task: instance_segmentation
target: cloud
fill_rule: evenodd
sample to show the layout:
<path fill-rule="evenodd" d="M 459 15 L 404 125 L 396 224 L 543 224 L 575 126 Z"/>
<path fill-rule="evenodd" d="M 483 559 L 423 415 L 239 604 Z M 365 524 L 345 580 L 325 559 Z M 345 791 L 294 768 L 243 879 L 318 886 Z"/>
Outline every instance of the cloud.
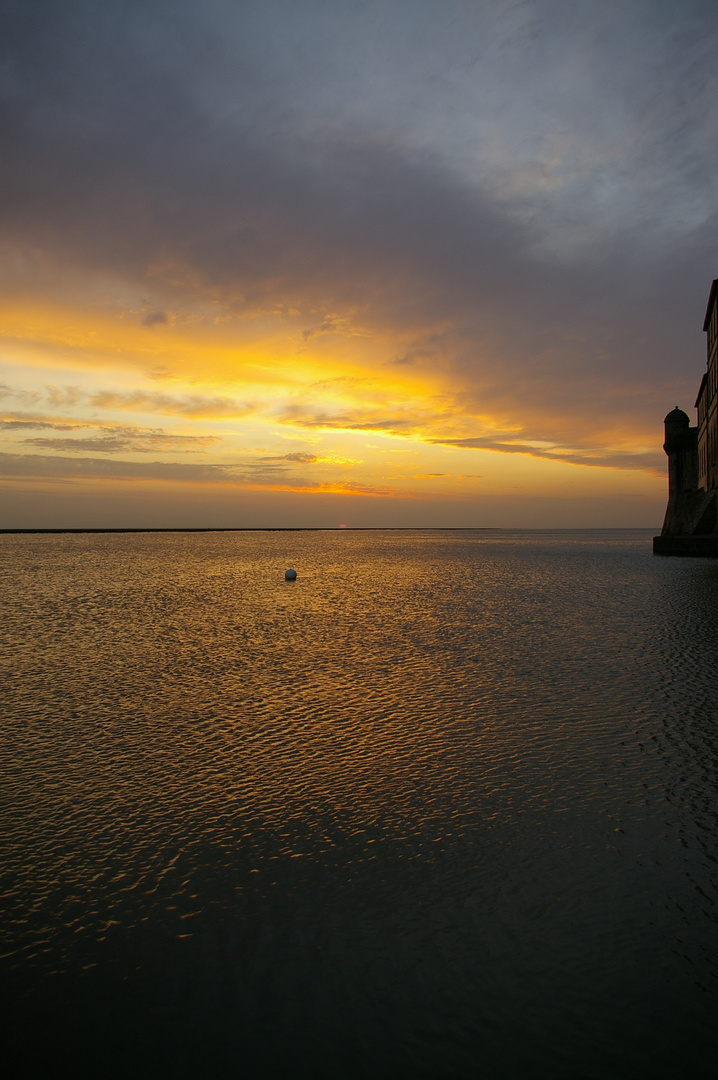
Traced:
<path fill-rule="evenodd" d="M 2 453 L 0 457 L 0 476 L 9 478 L 18 477 L 55 479 L 110 479 L 114 478 L 172 480 L 197 483 L 230 483 L 236 479 L 231 472 L 223 466 L 169 462 L 135 462 L 98 458 L 53 456 L 24 454 L 14 455 Z"/>
<path fill-rule="evenodd" d="M 434 350 L 425 347 L 423 348 L 413 348 L 407 351 L 397 358 L 388 361 L 389 364 L 411 366 L 430 361 L 442 355 Z"/>
<path fill-rule="evenodd" d="M 45 387 L 47 400 L 49 404 L 56 408 L 67 407 L 73 407 L 83 402 L 85 398 L 85 394 L 81 387 L 73 386 L 59 387 L 52 385 Z"/>
<path fill-rule="evenodd" d="M 316 326 L 302 330 L 302 336 L 305 342 L 322 335 L 333 334 L 338 334 L 346 336 L 352 336 L 360 333 L 353 324 L 352 313 L 327 313 Z"/>
<path fill-rule="evenodd" d="M 0 240 L 13 252 L 41 252 L 46 263 L 93 282 L 99 274 L 154 297 L 144 325 L 158 327 L 179 302 L 214 304 L 219 316 L 291 310 L 302 312 L 303 346 L 316 348 L 331 377 L 335 337 L 359 336 L 366 345 L 365 369 L 386 363 L 380 345 L 402 370 L 429 369 L 468 417 L 492 414 L 521 433 L 523 450 L 507 440 L 483 448 L 552 456 L 529 444 L 550 429 L 556 444 L 569 450 L 590 437 L 596 446 L 576 456 L 597 464 L 616 458 L 617 432 L 660 432 L 660 419 L 675 399 L 693 395 L 702 367 L 701 310 L 715 266 L 716 208 L 713 152 L 718 126 L 715 62 L 718 27 L 707 2 L 609 4 L 544 2 L 528 5 L 386 2 L 379 25 L 373 5 L 262 3 L 119 2 L 108 5 L 42 4 L 42 19 L 33 5 L 7 0 L 0 29 L 6 111 Z M 241 417 L 253 407 L 230 398 L 106 392 L 89 398 L 96 408 L 152 411 L 189 417 Z M 365 401 L 363 411 L 286 410 L 282 417 L 300 426 L 405 432 L 418 429 L 424 419 Z M 52 398 L 57 408 L 73 405 L 67 390 Z"/>
<path fill-rule="evenodd" d="M 259 460 L 263 462 L 272 462 L 285 461 L 306 464 L 317 462 L 320 459 L 315 455 L 303 452 L 294 452 L 282 455 L 276 455 L 263 457 Z"/>
<path fill-rule="evenodd" d="M 224 396 L 209 396 L 198 394 L 173 394 L 143 391 L 124 391 L 104 390 L 89 392 L 77 386 L 60 387 L 51 385 L 45 388 L 44 396 L 40 391 L 29 392 L 15 387 L 7 387 L 4 396 L 36 404 L 43 400 L 53 408 L 84 408 L 88 405 L 98 409 L 113 411 L 147 412 L 200 419 L 242 418 L 255 410 L 256 405 Z M 16 419 L 31 419 L 25 416 Z"/>
<path fill-rule="evenodd" d="M 36 404 L 42 400 L 43 395 L 38 391 L 24 389 L 3 384 L 0 388 L 0 398 L 11 397 L 15 398 L 28 404 Z"/>
<path fill-rule="evenodd" d="M 142 325 L 149 327 L 154 327 L 154 326 L 167 324 L 168 318 L 166 313 L 162 311 L 149 312 L 142 320 Z"/>
<path fill-rule="evenodd" d="M 22 443 L 56 451 L 79 453 L 111 453 L 128 452 L 137 453 L 162 452 L 201 452 L 219 442 L 220 438 L 215 435 L 199 435 L 168 432 L 158 428 L 146 428 L 134 426 L 109 425 L 94 421 L 67 422 L 49 421 L 44 417 L 40 417 L 15 414 L 0 420 L 0 430 L 12 432 L 34 430 L 67 432 L 90 429 L 98 433 L 82 437 L 60 437 L 33 436 L 22 439 Z"/>
<path fill-rule="evenodd" d="M 511 454 L 525 454 L 530 456 L 582 465 L 610 468 L 647 470 L 662 475 L 666 472 L 665 456 L 660 452 L 632 453 L 608 453 L 600 448 L 565 448 L 556 445 L 544 447 L 518 439 L 504 439 L 492 437 L 444 439 L 439 438 L 431 439 L 432 443 L 464 449 L 479 449 Z"/>
<path fill-rule="evenodd" d="M 406 434 L 419 429 L 421 418 L 417 411 L 412 410 L 405 416 L 389 416 L 378 410 L 372 414 L 359 411 L 329 412 L 313 409 L 309 406 L 293 404 L 282 409 L 279 416 L 282 421 L 306 428 L 364 431 L 402 432 Z"/>
<path fill-rule="evenodd" d="M 9 419 L 5 420 L 0 420 L 0 430 L 6 430 L 10 431 L 15 430 L 38 429 L 54 430 L 63 431 L 76 430 L 85 426 L 84 424 L 66 424 L 33 419 Z"/>
<path fill-rule="evenodd" d="M 406 493 L 394 489 L 354 481 L 342 480 L 329 483 L 301 476 L 278 465 L 245 462 L 239 465 L 168 462 L 138 462 L 81 456 L 75 457 L 0 453 L 0 479 L 69 483 L 89 480 L 102 481 L 124 480 L 173 482 L 197 485 L 227 485 L 235 487 L 262 487 L 296 491 L 343 492 L 358 495 L 378 495 L 384 497 L 400 497 Z"/>
<path fill-rule="evenodd" d="M 88 399 L 89 403 L 98 408 L 110 410 L 142 411 L 198 418 L 237 418 L 242 417 L 253 411 L 253 405 L 224 397 L 208 397 L 200 395 L 186 395 L 182 396 L 138 391 L 128 392 L 108 391 L 92 393 Z"/>
<path fill-rule="evenodd" d="M 22 439 L 23 443 L 51 450 L 79 453 L 111 453 L 130 452 L 134 453 L 179 452 L 197 452 L 214 445 L 219 439 L 215 436 L 201 436 L 174 434 L 156 430 L 147 430 L 132 428 L 101 428 L 99 435 L 82 438 L 57 438 L 33 437 Z"/>

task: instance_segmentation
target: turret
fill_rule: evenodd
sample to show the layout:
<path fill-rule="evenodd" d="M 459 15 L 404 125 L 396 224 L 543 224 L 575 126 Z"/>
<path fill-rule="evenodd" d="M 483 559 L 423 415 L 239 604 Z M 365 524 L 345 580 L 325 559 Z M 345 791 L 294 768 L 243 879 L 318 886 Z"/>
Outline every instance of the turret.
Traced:
<path fill-rule="evenodd" d="M 663 448 L 669 456 L 683 449 L 686 441 L 685 437 L 690 428 L 690 418 L 677 405 L 665 418 L 664 422 L 665 428 L 665 440 Z"/>
<path fill-rule="evenodd" d="M 677 406 L 665 417 L 665 435 L 664 448 L 669 460 L 669 495 L 662 535 L 680 536 L 689 533 L 694 500 L 691 497 L 696 490 L 698 478 L 697 441 L 697 428 L 691 428 L 689 416 Z"/>

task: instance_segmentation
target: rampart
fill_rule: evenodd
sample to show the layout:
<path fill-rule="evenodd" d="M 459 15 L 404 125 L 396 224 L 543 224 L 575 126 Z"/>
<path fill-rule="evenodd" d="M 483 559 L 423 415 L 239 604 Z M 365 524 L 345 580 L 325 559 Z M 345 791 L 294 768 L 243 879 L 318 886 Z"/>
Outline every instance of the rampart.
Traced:
<path fill-rule="evenodd" d="M 669 495 L 667 507 L 661 534 L 653 539 L 654 554 L 705 557 L 718 557 L 718 393 L 716 376 L 718 372 L 718 278 L 712 284 L 704 326 L 707 337 L 707 369 L 700 386 L 696 403 L 699 423 L 692 427 L 688 415 L 676 406 L 665 418 L 665 440 L 663 446 L 668 458 Z"/>

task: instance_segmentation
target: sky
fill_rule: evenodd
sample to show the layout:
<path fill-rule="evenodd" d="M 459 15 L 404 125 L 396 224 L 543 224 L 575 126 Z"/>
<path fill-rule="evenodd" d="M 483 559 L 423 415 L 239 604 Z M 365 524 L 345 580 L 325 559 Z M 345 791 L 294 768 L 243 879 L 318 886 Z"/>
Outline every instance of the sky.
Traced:
<path fill-rule="evenodd" d="M 678 403 L 690 416 L 705 362 L 703 317 L 712 278 L 718 275 L 718 11 L 713 0 L 195 0 L 4 0 L 0 12 L 0 527 L 661 527 L 667 490 L 662 417 Z"/>

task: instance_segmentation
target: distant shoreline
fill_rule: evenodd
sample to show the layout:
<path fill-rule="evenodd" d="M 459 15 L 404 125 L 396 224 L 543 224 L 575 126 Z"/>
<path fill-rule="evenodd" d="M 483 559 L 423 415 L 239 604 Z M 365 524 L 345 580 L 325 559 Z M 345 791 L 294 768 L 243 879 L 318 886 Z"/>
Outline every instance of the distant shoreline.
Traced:
<path fill-rule="evenodd" d="M 0 529 L 0 535 L 7 534 L 77 534 L 132 533 L 194 533 L 217 532 L 277 532 L 330 531 L 342 532 L 359 531 L 501 531 L 499 527 L 404 527 L 400 526 L 370 527 L 341 527 L 337 526 L 315 527 L 265 526 L 263 527 L 170 527 L 104 528 L 46 528 Z"/>
<path fill-rule="evenodd" d="M 602 527 L 509 527 L 449 526 L 364 526 L 348 527 L 330 526 L 320 527 L 262 526 L 260 527 L 176 527 L 82 528 L 0 528 L 0 535 L 65 534 L 186 533 L 234 532 L 294 532 L 317 531 L 351 532 L 356 531 L 470 531 L 553 532 L 601 531 L 608 532 L 644 530 L 650 532 L 652 527 L 644 526 Z"/>

